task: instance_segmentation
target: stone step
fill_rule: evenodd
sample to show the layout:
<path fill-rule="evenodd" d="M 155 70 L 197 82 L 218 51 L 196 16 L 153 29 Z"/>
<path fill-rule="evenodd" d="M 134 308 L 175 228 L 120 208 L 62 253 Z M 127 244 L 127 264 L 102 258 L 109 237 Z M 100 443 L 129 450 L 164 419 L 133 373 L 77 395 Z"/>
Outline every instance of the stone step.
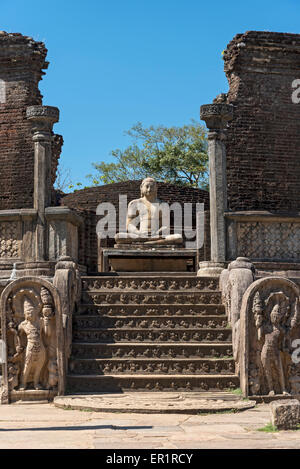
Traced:
<path fill-rule="evenodd" d="M 187 277 L 153 276 L 152 275 L 145 278 L 138 276 L 118 276 L 114 277 L 110 276 L 98 277 L 82 277 L 82 286 L 83 290 L 115 290 L 120 291 L 124 290 L 129 291 L 136 291 L 140 290 L 144 293 L 149 290 L 159 291 L 186 290 L 204 290 L 213 291 L 218 290 L 219 286 L 218 279 L 207 277 L 199 277 L 191 276 Z"/>
<path fill-rule="evenodd" d="M 236 412 L 254 408 L 256 403 L 252 401 L 244 399 L 232 392 L 225 391 L 207 392 L 156 392 L 153 400 L 153 393 L 144 391 L 140 392 L 136 392 L 132 392 L 84 394 L 79 394 L 63 396 L 58 396 L 54 398 L 54 405 L 59 408 L 98 412 L 119 412 L 129 413 L 182 414 L 192 414 L 226 412 Z"/>
<path fill-rule="evenodd" d="M 128 374 L 132 373 L 137 374 L 190 374 L 234 374 L 235 370 L 235 364 L 233 359 L 184 359 L 180 358 L 174 359 L 148 359 L 142 358 L 134 360 L 130 358 L 124 359 L 115 358 L 109 359 L 70 359 L 69 372 L 73 374 L 101 374 L 105 375 L 110 374 Z"/>
<path fill-rule="evenodd" d="M 151 274 L 146 276 L 135 275 L 82 277 L 82 302 L 73 318 L 73 332 L 72 355 L 69 362 L 69 373 L 67 377 L 68 391 L 74 393 L 79 392 L 100 393 L 135 391 L 191 391 L 198 392 L 209 391 L 218 392 L 239 387 L 239 380 L 235 373 L 235 366 L 232 349 L 232 332 L 227 320 L 217 278 L 199 278 L 193 275 L 181 275 Z"/>
<path fill-rule="evenodd" d="M 73 318 L 73 330 L 89 328 L 115 328 L 119 329 L 128 328 L 135 328 L 150 329 L 154 328 L 167 329 L 180 329 L 178 330 L 193 328 L 199 329 L 206 328 L 227 328 L 228 324 L 227 318 L 225 315 L 205 316 L 198 317 L 192 316 L 178 316 L 174 317 L 164 316 L 147 316 L 147 319 L 143 316 L 114 316 L 76 315 Z"/>
<path fill-rule="evenodd" d="M 73 342 L 72 347 L 72 359 L 76 358 L 129 358 L 133 359 L 140 358 L 148 359 L 157 358 L 161 359 L 190 358 L 232 358 L 232 343 L 202 343 L 198 344 L 192 343 L 142 343 L 109 343 Z"/>
<path fill-rule="evenodd" d="M 225 315 L 225 308 L 223 304 L 218 304 L 214 305 L 208 304 L 188 304 L 176 305 L 172 304 L 164 305 L 159 304 L 143 305 L 131 305 L 127 304 L 117 305 L 105 305 L 81 304 L 79 307 L 79 315 L 121 316 L 119 315 L 130 316 L 182 316 L 186 315 L 191 316 L 198 316 L 221 315 Z"/>
<path fill-rule="evenodd" d="M 192 305 L 207 304 L 221 304 L 221 292 L 215 292 L 159 292 L 151 293 L 147 292 L 147 294 L 130 292 L 123 293 L 119 292 L 105 290 L 101 290 L 101 292 L 97 291 L 84 291 L 82 294 L 82 301 L 85 303 L 90 303 L 99 305 L 106 304 L 117 304 L 121 305 L 126 304 L 138 305 L 147 304 L 157 304 L 161 305 L 171 304 L 175 305 L 188 304 Z"/>
<path fill-rule="evenodd" d="M 114 328 L 108 329 L 87 329 L 73 330 L 73 342 L 81 341 L 88 342 L 110 342 L 114 341 L 119 342 L 137 342 L 141 341 L 154 342 L 174 342 L 178 341 L 185 342 L 231 342 L 232 338 L 232 333 L 231 329 L 220 328 L 212 329 L 185 329 L 187 330 L 157 329 L 146 330 L 140 329 L 121 329 L 119 330 Z"/>
<path fill-rule="evenodd" d="M 78 392 L 108 392 L 133 391 L 211 391 L 228 390 L 233 389 L 239 386 L 239 378 L 235 375 L 180 375 L 176 374 L 172 375 L 129 375 L 67 375 L 67 392 L 77 393 Z"/>

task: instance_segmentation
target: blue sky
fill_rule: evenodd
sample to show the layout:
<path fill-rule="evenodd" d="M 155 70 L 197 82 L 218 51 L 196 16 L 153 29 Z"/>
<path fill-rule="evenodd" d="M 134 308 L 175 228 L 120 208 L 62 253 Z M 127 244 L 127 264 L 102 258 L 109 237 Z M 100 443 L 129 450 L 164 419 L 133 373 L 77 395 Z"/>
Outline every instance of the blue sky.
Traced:
<path fill-rule="evenodd" d="M 251 30 L 262 30 L 299 33 L 300 0 L 253 0 L 249 1 L 225 0 L 204 1 L 195 0 L 54 0 L 47 2 L 33 0 L 0 0 L 1 10 L 0 30 L 25 34 L 45 43 L 48 50 L 49 68 L 40 85 L 44 104 L 60 107 L 60 122 L 55 125 L 55 132 L 63 135 L 65 142 L 61 158 L 62 166 L 70 168 L 73 180 L 87 182 L 84 176 L 92 171 L 91 162 L 111 161 L 110 150 L 117 148 L 125 148 L 130 142 L 123 132 L 139 120 L 146 125 L 183 125 L 189 123 L 191 118 L 198 120 L 200 104 L 210 103 L 218 93 L 228 91 L 221 54 L 235 34 Z"/>

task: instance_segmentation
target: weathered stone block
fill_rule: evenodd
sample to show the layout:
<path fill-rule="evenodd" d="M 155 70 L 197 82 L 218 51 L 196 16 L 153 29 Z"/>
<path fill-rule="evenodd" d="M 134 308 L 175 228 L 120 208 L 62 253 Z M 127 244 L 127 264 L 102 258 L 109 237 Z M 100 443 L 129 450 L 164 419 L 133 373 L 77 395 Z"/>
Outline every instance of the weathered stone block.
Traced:
<path fill-rule="evenodd" d="M 271 402 L 270 406 L 271 418 L 271 423 L 279 429 L 286 430 L 291 429 L 295 429 L 300 422 L 300 402 L 296 399 L 289 399 L 287 400 L 280 400 Z"/>

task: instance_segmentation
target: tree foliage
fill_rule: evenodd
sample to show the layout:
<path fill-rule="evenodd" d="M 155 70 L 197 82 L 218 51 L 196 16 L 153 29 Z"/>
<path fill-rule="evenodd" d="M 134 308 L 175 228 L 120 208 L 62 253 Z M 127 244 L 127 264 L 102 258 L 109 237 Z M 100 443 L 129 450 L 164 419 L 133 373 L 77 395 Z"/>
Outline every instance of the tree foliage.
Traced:
<path fill-rule="evenodd" d="M 203 126 L 192 120 L 191 124 L 180 127 L 153 126 L 145 127 L 139 122 L 124 133 L 132 138 L 132 144 L 124 150 L 117 149 L 110 152 L 116 161 L 111 163 L 100 162 L 92 164 L 96 173 L 88 176 L 91 180 L 93 185 L 107 184 L 129 180 L 139 180 L 150 175 L 159 181 L 208 189 L 208 163 L 206 131 Z"/>
<path fill-rule="evenodd" d="M 72 182 L 71 176 L 71 172 L 69 168 L 67 168 L 61 164 L 59 164 L 56 171 L 56 178 L 54 186 L 55 189 L 61 192 L 63 192 L 71 186 L 73 187 Z"/>

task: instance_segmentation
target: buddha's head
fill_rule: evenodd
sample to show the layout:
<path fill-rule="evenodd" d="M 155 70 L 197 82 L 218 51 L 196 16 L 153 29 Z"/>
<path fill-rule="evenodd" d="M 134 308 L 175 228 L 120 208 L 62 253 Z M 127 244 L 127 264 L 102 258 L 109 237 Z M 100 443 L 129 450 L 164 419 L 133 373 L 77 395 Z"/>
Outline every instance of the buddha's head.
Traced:
<path fill-rule="evenodd" d="M 156 198 L 157 196 L 157 185 L 156 180 L 150 177 L 146 177 L 142 182 L 140 187 L 141 193 L 141 197 L 145 196 L 147 197 Z"/>

